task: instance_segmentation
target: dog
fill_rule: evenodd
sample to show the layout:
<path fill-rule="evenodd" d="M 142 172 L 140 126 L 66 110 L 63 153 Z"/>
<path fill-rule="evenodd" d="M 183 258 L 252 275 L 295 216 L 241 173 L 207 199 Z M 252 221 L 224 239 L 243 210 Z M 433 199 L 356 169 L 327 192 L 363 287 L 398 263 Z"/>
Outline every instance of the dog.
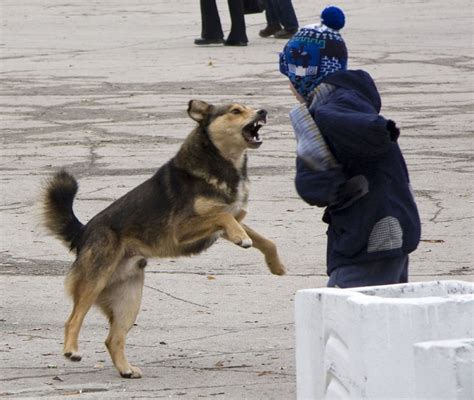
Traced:
<path fill-rule="evenodd" d="M 79 186 L 74 177 L 64 170 L 58 172 L 45 184 L 43 196 L 44 223 L 49 232 L 63 241 L 77 256 L 66 278 L 66 288 L 73 300 L 73 309 L 65 325 L 64 355 L 72 361 L 81 361 L 81 356 L 78 349 L 78 336 L 84 318 L 91 306 L 97 305 L 109 320 L 110 330 L 105 343 L 115 367 L 123 378 L 140 378 L 142 374 L 139 368 L 130 364 L 125 354 L 126 335 L 135 322 L 140 307 L 144 282 L 144 269 L 149 258 L 187 256 L 201 253 L 221 237 L 243 248 L 255 247 L 262 252 L 271 273 L 282 276 L 285 272 L 274 243 L 241 222 L 247 214 L 249 183 L 247 172 L 247 149 L 257 149 L 263 143 L 258 131 L 266 122 L 267 112 L 238 104 L 215 106 L 199 100 L 191 100 L 188 105 L 188 115 L 198 124 L 185 140 L 174 157 L 158 169 L 153 176 L 130 191 L 95 216 L 85 226 L 78 220 L 73 211 L 73 202 Z"/>

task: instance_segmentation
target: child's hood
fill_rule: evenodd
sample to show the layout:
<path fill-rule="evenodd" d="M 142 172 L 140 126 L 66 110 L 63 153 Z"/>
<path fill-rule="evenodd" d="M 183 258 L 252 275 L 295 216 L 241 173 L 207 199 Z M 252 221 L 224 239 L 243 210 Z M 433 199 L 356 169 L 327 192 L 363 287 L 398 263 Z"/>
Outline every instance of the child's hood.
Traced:
<path fill-rule="evenodd" d="M 339 71 L 332 74 L 325 78 L 324 82 L 340 87 L 351 90 L 354 90 L 364 95 L 373 106 L 376 112 L 379 113 L 381 108 L 381 99 L 375 84 L 372 78 L 366 71 L 360 70 L 350 70 L 346 71 Z"/>
<path fill-rule="evenodd" d="M 387 120 L 379 114 L 381 107 L 381 99 L 374 82 L 368 73 L 364 71 L 359 70 L 355 71 L 339 71 L 325 78 L 324 82 L 336 86 L 335 90 L 331 93 L 325 103 L 309 109 L 314 118 L 316 123 L 338 161 L 344 164 L 348 160 L 377 157 L 387 152 L 391 144 L 390 134 L 387 128 Z"/>

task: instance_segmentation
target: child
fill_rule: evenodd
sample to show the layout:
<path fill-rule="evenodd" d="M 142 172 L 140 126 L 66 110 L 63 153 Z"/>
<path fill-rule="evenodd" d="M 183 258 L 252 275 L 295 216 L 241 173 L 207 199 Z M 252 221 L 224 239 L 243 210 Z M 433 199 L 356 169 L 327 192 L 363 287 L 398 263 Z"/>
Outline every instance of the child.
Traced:
<path fill-rule="evenodd" d="M 297 191 L 302 199 L 311 205 L 326 207 L 322 221 L 328 224 L 327 260 L 328 286 L 345 288 L 363 286 L 403 283 L 408 281 L 408 254 L 416 249 L 420 238 L 420 220 L 410 185 L 405 162 L 397 142 L 399 131 L 394 122 L 379 115 L 381 107 L 381 100 L 374 82 L 367 72 L 360 70 L 347 70 L 347 50 L 339 31 L 344 26 L 345 16 L 338 7 L 328 7 L 321 14 L 321 25 L 305 26 L 288 42 L 280 56 L 280 71 L 289 78 L 292 91 L 302 104 L 291 111 L 290 116 L 297 141 L 296 177 L 295 182 Z"/>

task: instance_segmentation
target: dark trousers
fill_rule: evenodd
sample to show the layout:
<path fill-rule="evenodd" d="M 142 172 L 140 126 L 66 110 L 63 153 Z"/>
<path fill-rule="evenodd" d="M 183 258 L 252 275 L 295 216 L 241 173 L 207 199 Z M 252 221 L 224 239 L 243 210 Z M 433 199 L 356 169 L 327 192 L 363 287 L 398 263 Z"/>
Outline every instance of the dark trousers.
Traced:
<path fill-rule="evenodd" d="M 280 24 L 287 30 L 298 29 L 298 22 L 291 0 L 266 0 L 266 6 L 265 11 L 267 23 L 269 25 L 273 25 Z"/>
<path fill-rule="evenodd" d="M 367 286 L 372 286 L 393 284 L 408 283 L 408 255 L 387 259 L 376 260 L 368 262 L 338 267 L 331 274 L 327 286 L 330 287 L 349 288 Z"/>
<path fill-rule="evenodd" d="M 205 39 L 223 39 L 223 33 L 219 15 L 215 0 L 200 0 L 202 27 L 201 37 Z M 227 39 L 228 41 L 241 42 L 248 42 L 246 31 L 244 14 L 243 1 L 241 0 L 228 0 L 228 4 L 231 20 L 231 29 Z"/>

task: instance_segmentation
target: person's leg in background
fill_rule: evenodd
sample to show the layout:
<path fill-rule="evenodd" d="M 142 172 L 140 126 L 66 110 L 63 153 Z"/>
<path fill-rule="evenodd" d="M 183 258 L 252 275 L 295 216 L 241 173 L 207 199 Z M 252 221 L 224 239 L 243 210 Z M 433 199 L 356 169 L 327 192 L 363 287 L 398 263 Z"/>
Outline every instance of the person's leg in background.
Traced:
<path fill-rule="evenodd" d="M 246 29 L 245 22 L 243 0 L 228 0 L 228 4 L 231 20 L 231 29 L 229 34 L 227 38 L 224 43 L 225 45 L 234 46 L 246 46 L 248 41 L 246 33 Z"/>
<path fill-rule="evenodd" d="M 223 43 L 223 33 L 219 16 L 218 11 L 215 0 L 200 0 L 200 4 L 201 16 L 202 27 L 201 38 L 195 39 L 194 43 L 197 45 L 218 44 Z"/>
<path fill-rule="evenodd" d="M 274 34 L 274 38 L 287 39 L 292 37 L 298 30 L 298 22 L 294 8 L 291 0 L 274 0 L 279 21 L 284 28 Z"/>
<path fill-rule="evenodd" d="M 349 288 L 367 286 L 387 285 L 391 284 L 408 283 L 408 255 L 399 257 L 391 258 L 344 266 L 337 268 L 332 272 L 327 285 L 328 287 Z"/>
<path fill-rule="evenodd" d="M 278 16 L 277 9 L 277 5 L 274 3 L 278 0 L 267 0 L 265 4 L 265 15 L 267 23 L 267 26 L 263 29 L 258 32 L 261 37 L 268 37 L 283 29 L 282 28 Z"/>

